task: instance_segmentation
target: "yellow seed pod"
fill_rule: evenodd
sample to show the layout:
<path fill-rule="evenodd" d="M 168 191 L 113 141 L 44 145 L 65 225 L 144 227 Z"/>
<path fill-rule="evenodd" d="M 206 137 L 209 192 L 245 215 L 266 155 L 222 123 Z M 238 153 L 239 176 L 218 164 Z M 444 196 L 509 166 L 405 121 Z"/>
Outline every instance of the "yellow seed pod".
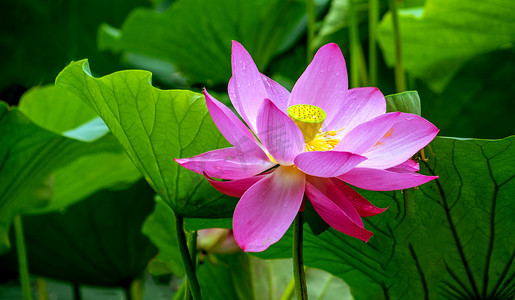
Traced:
<path fill-rule="evenodd" d="M 320 108 L 316 106 L 304 104 L 300 104 L 298 105 L 290 106 L 287 110 L 289 117 L 294 121 L 301 131 L 304 137 L 305 142 L 308 143 L 314 139 L 321 128 L 324 121 L 326 117 L 326 113 Z"/>

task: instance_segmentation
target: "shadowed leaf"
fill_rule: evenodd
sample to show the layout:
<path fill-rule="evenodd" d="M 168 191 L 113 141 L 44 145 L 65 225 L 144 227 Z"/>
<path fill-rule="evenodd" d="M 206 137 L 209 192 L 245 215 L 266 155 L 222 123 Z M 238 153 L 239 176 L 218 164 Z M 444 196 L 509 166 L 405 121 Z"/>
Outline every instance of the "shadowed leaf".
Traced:
<path fill-rule="evenodd" d="M 415 193 L 415 205 L 411 214 L 405 212 L 402 192 L 375 192 L 361 191 L 364 196 L 380 207 L 391 206 L 382 214 L 364 219 L 365 228 L 373 231 L 374 235 L 367 244 L 331 229 L 317 236 L 313 235 L 306 225 L 304 235 L 305 265 L 323 269 L 347 281 L 356 299 L 509 299 L 514 296 L 515 256 L 514 221 L 515 205 L 512 199 L 515 192 L 515 136 L 501 140 L 485 140 L 438 138 L 430 145 L 436 156 L 429 155 L 429 163 L 421 163 L 421 173 L 439 175 L 439 179 L 423 185 Z M 291 255 L 291 232 L 264 253 L 256 253 L 259 257 L 278 258 Z"/>

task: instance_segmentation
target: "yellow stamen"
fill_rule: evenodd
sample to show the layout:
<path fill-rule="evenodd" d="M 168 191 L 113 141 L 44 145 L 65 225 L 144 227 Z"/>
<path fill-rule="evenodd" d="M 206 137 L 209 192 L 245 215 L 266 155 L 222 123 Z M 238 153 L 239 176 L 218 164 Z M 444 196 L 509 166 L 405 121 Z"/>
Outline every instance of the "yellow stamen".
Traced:
<path fill-rule="evenodd" d="M 320 108 L 316 106 L 304 104 L 290 106 L 287 111 L 290 118 L 294 121 L 301 131 L 304 137 L 305 142 L 308 143 L 314 140 L 318 133 L 321 128 L 326 116 L 325 112 Z"/>
<path fill-rule="evenodd" d="M 306 143 L 306 151 L 327 151 L 331 150 L 339 143 L 340 139 L 337 139 L 333 138 L 339 131 L 343 130 L 343 128 L 335 131 L 328 131 L 326 132 L 320 131 L 312 141 Z"/>

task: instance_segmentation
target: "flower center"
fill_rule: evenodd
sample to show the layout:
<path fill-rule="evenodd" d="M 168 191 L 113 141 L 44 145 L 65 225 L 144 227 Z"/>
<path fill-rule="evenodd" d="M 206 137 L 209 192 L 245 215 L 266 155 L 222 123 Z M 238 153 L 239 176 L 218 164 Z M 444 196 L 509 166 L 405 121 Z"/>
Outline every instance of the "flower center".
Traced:
<path fill-rule="evenodd" d="M 306 143 L 306 151 L 327 151 L 331 150 L 339 143 L 340 139 L 335 138 L 335 137 L 339 131 L 343 130 L 343 128 L 335 131 L 325 131 L 327 132 L 320 131 L 312 141 Z"/>
<path fill-rule="evenodd" d="M 301 131 L 303 135 L 304 139 L 306 143 L 313 141 L 319 132 L 326 117 L 325 112 L 320 108 L 316 106 L 303 104 L 296 105 L 290 106 L 287 110 L 289 117 L 294 121 Z"/>

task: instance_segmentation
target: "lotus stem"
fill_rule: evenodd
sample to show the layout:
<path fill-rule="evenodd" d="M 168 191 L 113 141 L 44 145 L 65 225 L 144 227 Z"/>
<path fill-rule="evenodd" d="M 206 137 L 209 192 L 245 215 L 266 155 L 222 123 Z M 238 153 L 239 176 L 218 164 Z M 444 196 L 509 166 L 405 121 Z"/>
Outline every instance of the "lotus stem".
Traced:
<path fill-rule="evenodd" d="M 196 270 L 197 258 L 197 231 L 195 231 L 187 233 L 187 243 L 193 267 L 194 273 Z M 187 300 L 191 300 L 193 295 L 189 292 L 185 294 L 185 299 Z M 191 288 L 189 282 L 187 279 L 185 280 L 188 292 Z"/>
<path fill-rule="evenodd" d="M 315 35 L 316 23 L 315 24 L 316 18 L 316 11 L 315 0 L 307 0 L 306 6 L 307 12 L 308 23 L 307 26 L 307 62 L 310 63 L 314 56 L 313 45 Z"/>
<path fill-rule="evenodd" d="M 306 300 L 308 299 L 306 282 L 305 277 L 305 273 L 303 261 L 303 212 L 299 211 L 294 221 L 293 242 L 293 268 L 294 274 L 296 295 L 298 300 Z"/>
<path fill-rule="evenodd" d="M 399 21 L 398 17 L 397 0 L 388 0 L 388 4 L 392 15 L 392 20 L 394 41 L 395 63 L 395 72 L 396 92 L 402 92 L 406 91 L 407 87 L 406 79 L 403 67 L 402 58 L 402 48 L 400 30 Z"/>
<path fill-rule="evenodd" d="M 41 277 L 38 277 L 37 280 L 37 288 L 38 300 L 48 300 L 47 288 L 46 283 L 46 279 Z"/>
<path fill-rule="evenodd" d="M 349 0 L 348 5 L 349 30 L 350 50 L 350 87 L 354 88 L 359 86 L 360 74 L 360 63 L 359 52 L 360 52 L 358 23 L 356 10 L 354 0 Z"/>
<path fill-rule="evenodd" d="M 135 279 L 134 279 L 129 287 L 127 295 L 129 300 L 142 300 L 143 298 L 143 282 L 141 278 L 137 278 Z"/>
<path fill-rule="evenodd" d="M 28 264 L 28 260 L 27 256 L 23 230 L 22 220 L 20 215 L 16 215 L 14 218 L 14 224 L 16 245 L 17 251 L 19 270 L 21 284 L 22 294 L 22 300 L 32 300 L 30 276 Z"/>
<path fill-rule="evenodd" d="M 377 74 L 378 70 L 377 61 L 377 29 L 380 9 L 379 4 L 379 0 L 369 0 L 369 33 L 369 82 L 368 82 L 370 86 L 377 86 Z"/>
<path fill-rule="evenodd" d="M 184 230 L 184 226 L 183 217 L 176 215 L 176 229 L 179 248 L 183 262 L 186 273 L 186 277 L 188 281 L 188 285 L 191 293 L 194 300 L 201 300 L 202 298 L 200 289 L 197 278 L 195 272 L 195 268 L 191 258 L 190 252 L 189 252 L 185 234 Z"/>

